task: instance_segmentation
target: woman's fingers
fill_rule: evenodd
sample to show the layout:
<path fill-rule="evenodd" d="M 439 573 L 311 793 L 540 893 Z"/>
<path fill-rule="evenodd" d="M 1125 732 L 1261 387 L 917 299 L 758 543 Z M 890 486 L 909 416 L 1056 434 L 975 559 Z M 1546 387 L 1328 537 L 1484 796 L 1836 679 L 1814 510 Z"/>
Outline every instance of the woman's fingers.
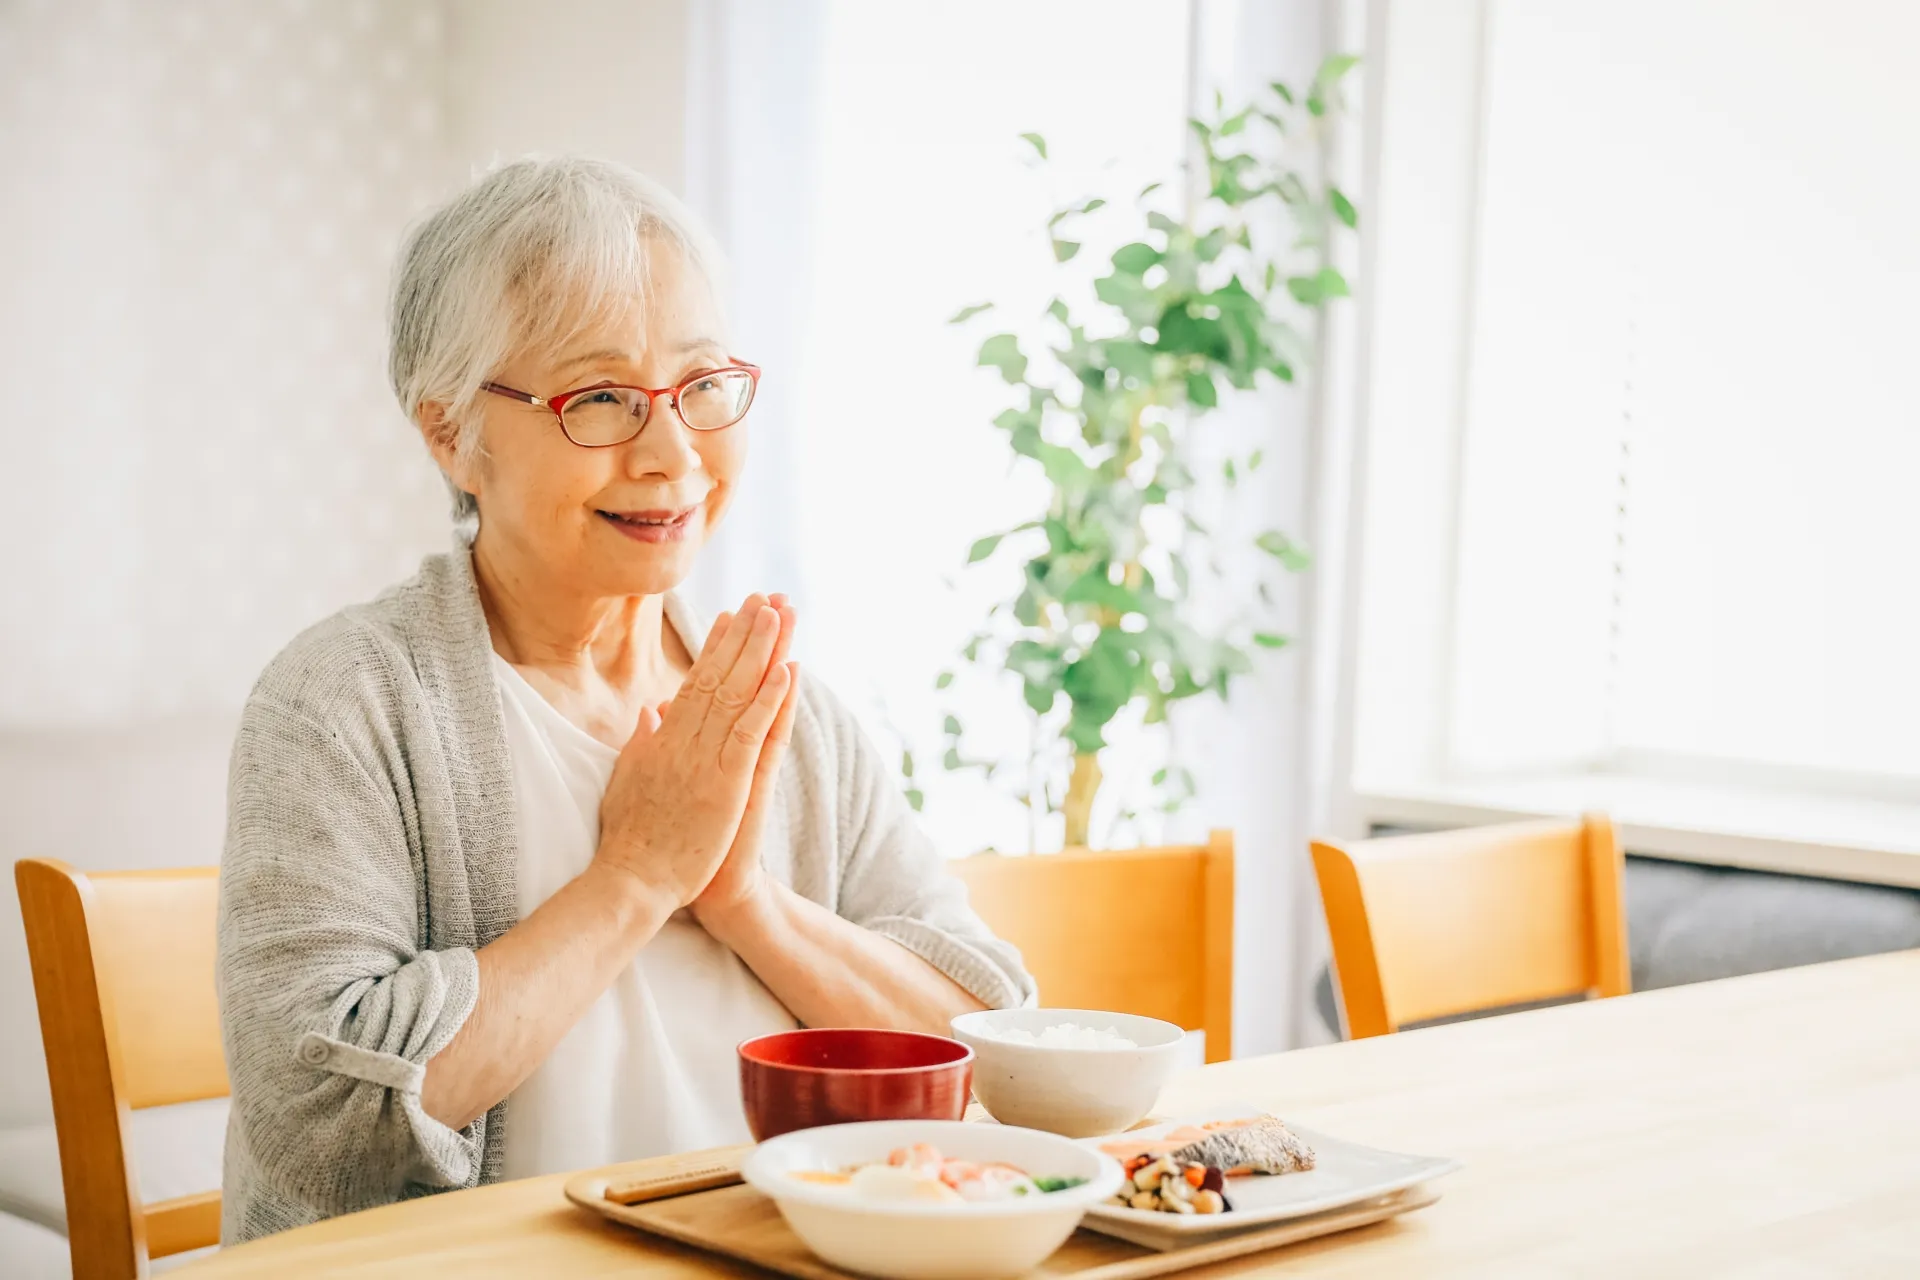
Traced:
<path fill-rule="evenodd" d="M 754 792 L 761 795 L 763 786 L 771 787 L 791 738 L 799 697 L 800 679 L 798 663 L 782 663 L 778 669 L 786 673 L 787 688 L 779 710 L 762 746 L 755 774 Z"/>
<path fill-rule="evenodd" d="M 733 624 L 712 653 L 718 677 L 722 682 L 736 664 L 739 656 L 753 630 L 761 611 L 766 608 L 767 602 L 763 596 L 756 594 L 748 596 L 733 619 Z"/>
<path fill-rule="evenodd" d="M 756 844 L 774 796 L 780 768 L 790 739 L 798 701 L 799 679 L 797 664 L 784 664 L 775 670 L 786 672 L 786 691 L 771 727 L 761 745 L 736 844 L 745 839 Z"/>
<path fill-rule="evenodd" d="M 731 669 L 713 695 L 713 707 L 722 717 L 736 716 L 753 700 L 772 665 L 772 657 L 780 637 L 782 624 L 779 612 L 763 604 L 756 612 L 744 643 L 736 655 Z M 712 727 L 722 734 L 731 726 L 722 722 Z"/>
<path fill-rule="evenodd" d="M 759 596 L 750 596 L 739 614 L 722 614 L 715 620 L 700 655 L 683 681 L 675 700 L 687 710 L 685 730 L 696 736 L 707 715 L 712 698 L 730 671 L 764 601 Z"/>
<path fill-rule="evenodd" d="M 786 662 L 791 644 L 797 615 L 793 607 L 783 593 L 775 593 L 769 597 L 769 605 L 777 611 L 781 620 L 780 635 L 771 659 L 771 665 L 779 665 Z"/>
<path fill-rule="evenodd" d="M 768 673 L 751 701 L 726 733 L 719 747 L 720 764 L 725 773 L 736 776 L 755 774 L 770 734 L 780 717 L 793 680 L 790 667 L 783 665 Z"/>

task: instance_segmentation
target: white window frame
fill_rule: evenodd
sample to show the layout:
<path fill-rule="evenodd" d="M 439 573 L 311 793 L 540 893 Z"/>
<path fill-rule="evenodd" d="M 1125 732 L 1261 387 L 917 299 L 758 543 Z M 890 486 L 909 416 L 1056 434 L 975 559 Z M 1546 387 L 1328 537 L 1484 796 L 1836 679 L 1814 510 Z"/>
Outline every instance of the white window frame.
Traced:
<path fill-rule="evenodd" d="M 1339 648 L 1330 814 L 1336 830 L 1355 836 L 1379 825 L 1452 826 L 1599 809 L 1613 814 L 1631 851 L 1682 860 L 1920 888 L 1920 787 L 1906 779 L 1830 776 L 1817 771 L 1629 753 L 1511 777 L 1451 778 L 1447 769 L 1461 476 L 1486 112 L 1482 80 L 1491 6 L 1484 0 L 1342 0 L 1348 29 L 1366 31 L 1366 128 L 1359 164 L 1364 202 L 1358 303 L 1349 333 L 1335 334 L 1327 353 L 1329 438 L 1351 442 L 1352 497 L 1339 609 Z M 1408 634 L 1433 638 L 1425 644 L 1394 643 Z"/>

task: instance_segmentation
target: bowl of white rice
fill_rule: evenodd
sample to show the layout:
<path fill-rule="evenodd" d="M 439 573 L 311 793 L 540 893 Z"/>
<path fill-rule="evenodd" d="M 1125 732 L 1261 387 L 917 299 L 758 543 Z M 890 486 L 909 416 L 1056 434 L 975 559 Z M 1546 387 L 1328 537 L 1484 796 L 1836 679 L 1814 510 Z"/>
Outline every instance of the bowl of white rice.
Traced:
<path fill-rule="evenodd" d="M 1000 1123 L 1044 1130 L 1078 1139 L 1126 1130 L 1150 1113 L 1161 1091 L 1180 1064 L 1185 1033 L 1175 1024 L 1147 1017 L 1093 1010 L 1029 1009 L 986 1010 L 953 1019 L 953 1036 L 973 1049 L 975 1056 L 973 1090 L 983 1107 Z"/>

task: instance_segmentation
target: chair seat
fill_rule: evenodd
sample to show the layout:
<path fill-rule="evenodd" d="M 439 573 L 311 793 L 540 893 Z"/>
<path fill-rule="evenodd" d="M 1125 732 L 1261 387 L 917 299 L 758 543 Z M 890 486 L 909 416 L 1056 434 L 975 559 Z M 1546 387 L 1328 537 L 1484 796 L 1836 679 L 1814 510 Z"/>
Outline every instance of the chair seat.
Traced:
<path fill-rule="evenodd" d="M 143 1200 L 149 1203 L 219 1188 L 229 1099 L 218 1098 L 132 1112 L 131 1121 L 134 1165 L 138 1172 Z M 63 1189 L 55 1127 L 46 1125 L 0 1131 L 0 1212 L 62 1234 L 66 1231 Z"/>

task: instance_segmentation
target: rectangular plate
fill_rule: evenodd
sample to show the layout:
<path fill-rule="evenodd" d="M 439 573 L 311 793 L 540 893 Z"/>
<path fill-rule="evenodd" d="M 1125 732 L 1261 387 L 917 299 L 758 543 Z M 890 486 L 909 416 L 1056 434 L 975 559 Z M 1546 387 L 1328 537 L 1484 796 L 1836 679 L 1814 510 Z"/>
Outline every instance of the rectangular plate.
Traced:
<path fill-rule="evenodd" d="M 1103 1204 L 1089 1208 L 1082 1227 L 1104 1232 L 1149 1248 L 1170 1249 L 1199 1237 L 1219 1235 L 1373 1201 L 1453 1172 L 1461 1166 L 1457 1160 L 1392 1153 L 1297 1128 L 1293 1130 L 1315 1151 L 1316 1167 L 1311 1171 L 1277 1176 L 1253 1175 L 1229 1178 L 1225 1190 L 1233 1211 L 1222 1215 L 1178 1215 Z M 1250 1118 L 1266 1114 L 1256 1107 L 1229 1104 L 1119 1135 L 1083 1140 L 1082 1145 L 1096 1148 L 1124 1137 L 1151 1141 L 1181 1125 Z"/>

